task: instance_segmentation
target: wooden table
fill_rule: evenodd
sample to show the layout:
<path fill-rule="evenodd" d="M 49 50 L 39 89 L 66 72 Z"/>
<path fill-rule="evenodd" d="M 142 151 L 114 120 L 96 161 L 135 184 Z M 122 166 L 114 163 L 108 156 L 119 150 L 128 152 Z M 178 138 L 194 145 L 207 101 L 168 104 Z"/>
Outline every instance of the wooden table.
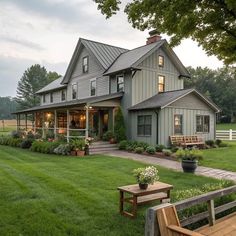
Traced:
<path fill-rule="evenodd" d="M 173 186 L 165 183 L 160 182 L 156 182 L 152 185 L 149 185 L 147 189 L 145 190 L 140 189 L 138 184 L 119 187 L 118 188 L 118 189 L 120 193 L 120 207 L 119 207 L 121 215 L 127 216 L 132 218 L 136 217 L 137 211 L 137 206 L 143 204 L 157 200 L 159 200 L 162 202 L 163 199 L 170 199 L 170 190 L 173 189 Z M 132 206 L 132 212 L 128 212 L 124 210 L 124 204 L 125 202 L 130 203 Z M 125 193 L 129 195 L 128 197 L 125 197 Z"/>

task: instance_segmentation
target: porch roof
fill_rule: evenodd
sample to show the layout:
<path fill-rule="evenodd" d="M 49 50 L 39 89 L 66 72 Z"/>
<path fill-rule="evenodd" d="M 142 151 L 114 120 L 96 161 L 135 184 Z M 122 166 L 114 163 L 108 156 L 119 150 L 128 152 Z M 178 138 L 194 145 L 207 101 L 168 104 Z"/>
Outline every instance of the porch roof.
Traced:
<path fill-rule="evenodd" d="M 69 101 L 51 104 L 45 105 L 37 106 L 27 109 L 18 111 L 12 114 L 21 114 L 33 112 L 33 111 L 46 110 L 53 108 L 60 108 L 71 107 L 79 105 L 84 105 L 88 104 L 88 105 L 96 103 L 113 99 L 118 98 L 120 99 L 123 95 L 123 92 L 118 92 L 120 93 L 114 93 L 106 95 L 99 96 L 86 98 L 82 99 L 78 99 Z"/>
<path fill-rule="evenodd" d="M 215 104 L 196 90 L 194 89 L 181 89 L 183 90 L 178 90 L 165 92 L 157 94 L 129 108 L 130 111 L 140 110 L 151 109 L 162 109 L 176 101 L 181 98 L 191 93 L 194 93 L 203 101 L 216 112 L 220 112 L 220 108 Z"/>

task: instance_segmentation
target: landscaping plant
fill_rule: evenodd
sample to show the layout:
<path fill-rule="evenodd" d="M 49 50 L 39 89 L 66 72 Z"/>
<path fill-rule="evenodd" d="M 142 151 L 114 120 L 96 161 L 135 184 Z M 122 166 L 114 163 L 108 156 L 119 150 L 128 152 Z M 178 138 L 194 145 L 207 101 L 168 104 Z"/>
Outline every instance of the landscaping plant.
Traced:
<path fill-rule="evenodd" d="M 117 142 L 119 142 L 126 139 L 126 137 L 125 124 L 124 119 L 121 108 L 119 106 L 116 112 L 115 117 L 114 134 Z"/>

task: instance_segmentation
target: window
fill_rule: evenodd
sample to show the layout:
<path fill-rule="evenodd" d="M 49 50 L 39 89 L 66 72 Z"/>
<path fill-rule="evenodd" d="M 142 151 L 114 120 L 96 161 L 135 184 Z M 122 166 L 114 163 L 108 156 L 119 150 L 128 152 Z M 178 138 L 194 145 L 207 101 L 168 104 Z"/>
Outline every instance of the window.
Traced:
<path fill-rule="evenodd" d="M 66 90 L 62 90 L 61 93 L 61 101 L 65 101 L 66 99 Z"/>
<path fill-rule="evenodd" d="M 43 94 L 43 103 L 46 103 L 46 94 Z"/>
<path fill-rule="evenodd" d="M 96 80 L 91 80 L 90 85 L 90 94 L 91 96 L 95 96 L 96 94 Z"/>
<path fill-rule="evenodd" d="M 72 87 L 72 99 L 76 99 L 77 97 L 77 84 L 73 84 Z"/>
<path fill-rule="evenodd" d="M 117 77 L 117 92 L 121 92 L 124 91 L 124 76 L 122 75 L 118 76 Z"/>
<path fill-rule="evenodd" d="M 174 116 L 174 134 L 182 134 L 183 132 L 183 116 L 181 114 L 177 114 L 175 115 Z"/>
<path fill-rule="evenodd" d="M 150 115 L 144 115 L 142 116 L 138 116 L 138 120 L 137 129 L 138 136 L 151 136 L 152 122 L 152 116 Z"/>
<path fill-rule="evenodd" d="M 165 77 L 160 75 L 158 77 L 158 92 L 164 92 L 165 88 Z"/>
<path fill-rule="evenodd" d="M 50 93 L 50 102 L 53 103 L 53 93 Z"/>
<path fill-rule="evenodd" d="M 88 56 L 84 57 L 83 56 L 82 64 L 83 62 L 82 67 L 83 73 L 87 73 L 88 71 Z"/>
<path fill-rule="evenodd" d="M 164 67 L 164 56 L 159 55 L 158 60 L 158 64 L 160 67 Z"/>
<path fill-rule="evenodd" d="M 197 115 L 196 118 L 196 132 L 201 132 L 208 133 L 210 129 L 210 118 L 209 116 Z"/>

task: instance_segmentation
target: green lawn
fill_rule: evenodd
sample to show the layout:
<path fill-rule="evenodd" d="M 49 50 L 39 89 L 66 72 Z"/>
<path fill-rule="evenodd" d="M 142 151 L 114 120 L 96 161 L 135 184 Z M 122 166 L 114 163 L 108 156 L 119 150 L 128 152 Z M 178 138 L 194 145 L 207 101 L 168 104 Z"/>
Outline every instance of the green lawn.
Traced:
<path fill-rule="evenodd" d="M 144 206 L 139 209 L 137 219 L 131 220 L 119 215 L 118 210 L 118 191 L 115 189 L 119 186 L 135 183 L 135 180 L 131 173 L 133 169 L 144 166 L 143 164 L 134 161 L 103 156 L 92 156 L 84 158 L 62 157 L 58 156 L 35 153 L 25 150 L 3 146 L 0 147 L 0 235 L 38 235 L 43 236 L 54 235 L 58 236 L 63 235 L 91 235 L 102 236 L 107 235 L 111 236 L 116 235 L 144 235 L 145 211 L 148 206 Z M 219 183 L 218 180 L 171 171 L 163 168 L 158 167 L 161 181 L 175 185 L 173 193 L 177 190 L 183 190 L 202 186 L 206 183 Z"/>
<path fill-rule="evenodd" d="M 217 124 L 216 127 L 217 130 L 230 130 L 228 129 L 236 130 L 236 123 L 232 123 L 226 124 L 228 123 L 224 123 L 222 124 Z"/>
<path fill-rule="evenodd" d="M 229 147 L 224 148 L 220 148 L 204 150 L 203 149 L 204 157 L 203 161 L 201 161 L 203 166 L 207 166 L 209 167 L 227 170 L 236 172 L 236 142 L 232 142 L 227 142 L 229 145 Z"/>

